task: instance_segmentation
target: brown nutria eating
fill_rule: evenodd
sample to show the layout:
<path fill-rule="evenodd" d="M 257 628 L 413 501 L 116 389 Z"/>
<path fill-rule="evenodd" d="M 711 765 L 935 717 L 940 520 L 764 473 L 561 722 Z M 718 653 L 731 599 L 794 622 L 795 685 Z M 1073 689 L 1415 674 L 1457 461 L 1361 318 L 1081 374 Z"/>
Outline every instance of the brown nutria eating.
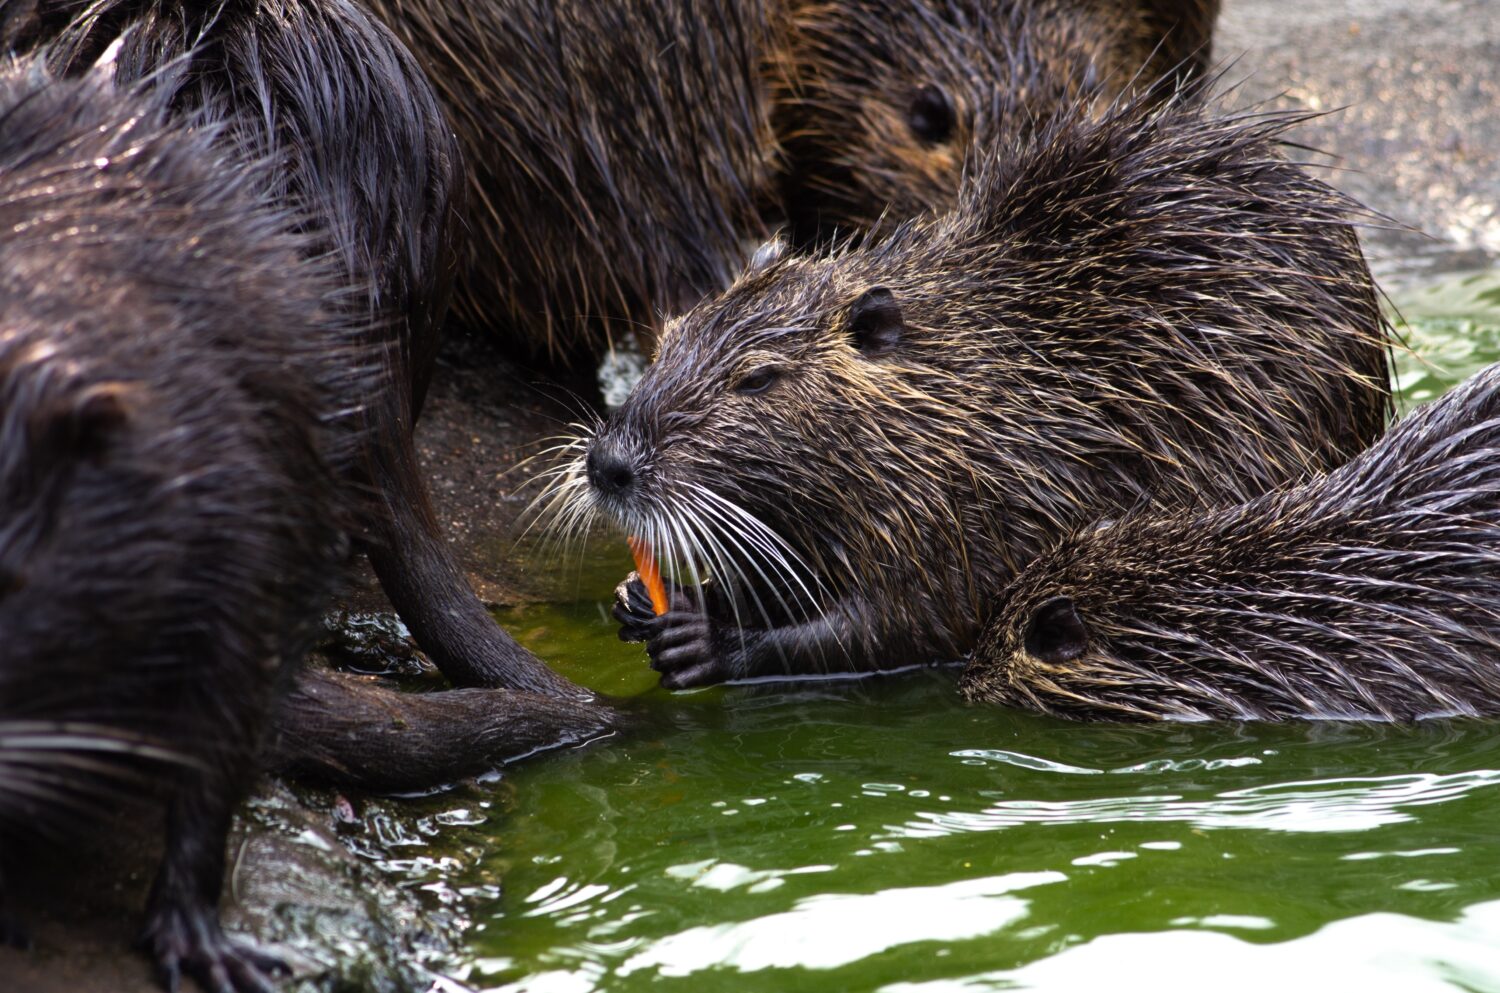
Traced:
<path fill-rule="evenodd" d="M 1034 561 L 1016 580 L 963 674 L 963 692 L 969 700 L 1018 706 L 1076 719 L 1270 720 L 1316 718 L 1406 721 L 1437 716 L 1500 714 L 1500 603 L 1492 587 L 1500 559 L 1500 366 L 1492 366 L 1397 424 L 1369 450 L 1327 474 L 1232 507 L 1133 515 L 1069 537 Z"/>
<path fill-rule="evenodd" d="M 555 674 L 501 630 L 472 591 L 431 509 L 413 448 L 412 429 L 431 373 L 452 276 L 450 199 L 461 191 L 459 150 L 435 96 L 413 56 L 354 0 L 211 0 L 199 4 L 164 0 L 41 0 L 12 9 L 0 21 L 0 42 L 15 52 L 47 44 L 53 68 L 65 73 L 85 71 L 106 47 L 123 37 L 115 63 L 121 79 L 143 79 L 174 90 L 173 108 L 186 113 L 207 106 L 222 114 L 234 139 L 279 162 L 277 196 L 302 206 L 323 241 L 312 250 L 330 253 L 344 266 L 349 283 L 365 289 L 346 300 L 384 356 L 381 379 L 364 404 L 369 425 L 361 458 L 351 465 L 346 485 L 376 490 L 358 535 L 388 596 L 422 648 L 454 683 L 465 686 L 504 686 L 578 697 L 583 691 Z"/>
<path fill-rule="evenodd" d="M 15 846 L 55 840 L 93 821 L 100 807 L 160 793 L 169 801 L 164 857 L 150 895 L 142 941 L 169 989 L 186 972 L 206 990 L 266 993 L 275 960 L 226 938 L 217 919 L 230 817 L 254 774 L 257 744 L 278 687 L 314 637 L 367 493 L 343 482 L 361 457 L 362 404 L 378 387 L 384 358 L 365 328 L 349 319 L 347 274 L 317 253 L 304 217 L 269 198 L 279 164 L 237 156 L 226 126 L 202 115 L 179 115 L 162 87 L 116 87 L 110 65 L 60 81 L 37 60 L 7 61 L 0 74 L 0 359 L 0 844 L 9 859 Z"/>
<path fill-rule="evenodd" d="M 682 577 L 708 572 L 703 605 L 679 588 L 667 613 L 655 617 L 638 582 L 622 586 L 622 637 L 644 641 L 666 687 L 762 676 L 885 668 L 959 658 L 973 648 L 999 590 L 1031 559 L 1078 525 L 1146 503 L 1244 499 L 1342 463 L 1379 436 L 1390 412 L 1388 333 L 1344 197 L 1284 158 L 1277 139 L 1294 120 L 1280 115 L 1217 116 L 1185 94 L 1161 105 L 1139 99 L 1098 118 L 1085 108 L 1060 112 L 1029 147 L 984 162 L 949 215 L 906 223 L 886 239 L 811 258 L 785 256 L 743 276 L 725 295 L 668 324 L 653 363 L 620 409 L 574 446 L 546 507 L 565 533 L 601 511 L 657 549 Z"/>
<path fill-rule="evenodd" d="M 773 102 L 773 121 L 783 147 L 783 193 L 793 241 L 803 244 L 875 229 L 881 224 L 951 207 L 974 149 L 1011 148 L 1024 141 L 1060 107 L 1085 103 L 1100 112 L 1132 90 L 1164 97 L 1201 74 L 1208 63 L 1219 0 L 920 0 L 904 4 L 877 0 L 807 0 L 791 3 Z"/>
<path fill-rule="evenodd" d="M 786 220 L 797 233 L 832 219 L 859 229 L 884 214 L 898 218 L 951 205 L 965 152 L 996 92 L 1025 86 L 1039 102 L 1087 90 L 1116 95 L 1131 81 L 1173 77 L 1204 59 L 1218 0 L 924 0 L 920 2 L 775 0 L 499 0 L 468 4 L 445 0 L 366 0 L 425 65 L 464 147 L 469 190 L 455 315 L 468 326 L 492 328 L 522 350 L 561 360 L 594 356 L 606 342 L 631 338 L 727 286 L 771 228 Z M 865 125 L 893 100 L 897 134 Z"/>

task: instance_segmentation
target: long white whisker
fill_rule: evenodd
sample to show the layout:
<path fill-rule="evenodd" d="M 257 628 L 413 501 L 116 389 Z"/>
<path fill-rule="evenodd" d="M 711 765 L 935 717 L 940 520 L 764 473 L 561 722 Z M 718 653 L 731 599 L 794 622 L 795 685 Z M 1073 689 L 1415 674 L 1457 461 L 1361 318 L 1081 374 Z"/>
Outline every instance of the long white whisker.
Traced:
<path fill-rule="evenodd" d="M 742 508 L 706 487 L 694 484 L 695 491 L 712 502 L 723 514 L 732 516 L 739 524 L 735 529 L 746 539 L 762 550 L 768 561 L 800 588 L 810 605 L 821 604 L 828 596 L 828 590 L 817 575 L 791 546 L 773 530 Z M 801 577 L 805 574 L 817 588 L 820 596 L 816 596 Z M 727 526 L 729 522 L 726 517 L 720 516 Z"/>

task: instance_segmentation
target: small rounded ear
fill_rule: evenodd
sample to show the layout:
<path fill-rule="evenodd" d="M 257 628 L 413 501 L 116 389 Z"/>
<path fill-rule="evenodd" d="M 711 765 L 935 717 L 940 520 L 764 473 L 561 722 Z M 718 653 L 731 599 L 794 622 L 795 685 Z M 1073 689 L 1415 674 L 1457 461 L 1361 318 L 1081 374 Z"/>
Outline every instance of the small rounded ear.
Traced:
<path fill-rule="evenodd" d="M 1078 658 L 1087 649 L 1088 631 L 1071 598 L 1057 595 L 1036 608 L 1027 624 L 1024 637 L 1024 646 L 1027 654 L 1043 662 L 1058 664 Z"/>
<path fill-rule="evenodd" d="M 787 243 L 779 233 L 770 239 L 760 244 L 756 249 L 747 267 L 747 273 L 757 272 L 766 268 L 785 255 L 788 247 Z"/>
<path fill-rule="evenodd" d="M 92 386 L 78 396 L 71 405 L 52 411 L 40 434 L 44 444 L 63 455 L 94 460 L 102 459 L 127 429 L 131 419 L 130 400 L 131 387 L 127 383 L 111 382 Z"/>
<path fill-rule="evenodd" d="M 853 345 L 868 358 L 890 353 L 898 346 L 905 332 L 904 318 L 900 307 L 891 292 L 883 287 L 875 287 L 864 292 L 851 306 L 846 323 Z"/>

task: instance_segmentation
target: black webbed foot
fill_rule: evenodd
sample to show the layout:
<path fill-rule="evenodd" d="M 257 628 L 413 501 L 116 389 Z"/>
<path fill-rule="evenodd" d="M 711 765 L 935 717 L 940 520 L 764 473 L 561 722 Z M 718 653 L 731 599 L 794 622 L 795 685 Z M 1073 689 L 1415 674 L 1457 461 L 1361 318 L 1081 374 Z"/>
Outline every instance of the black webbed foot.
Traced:
<path fill-rule="evenodd" d="M 170 993 L 177 993 L 183 973 L 193 978 L 206 993 L 276 993 L 277 988 L 270 977 L 287 975 L 288 969 L 278 958 L 232 939 L 221 930 L 215 909 L 166 904 L 151 913 L 141 943 L 155 963 L 158 981 Z"/>

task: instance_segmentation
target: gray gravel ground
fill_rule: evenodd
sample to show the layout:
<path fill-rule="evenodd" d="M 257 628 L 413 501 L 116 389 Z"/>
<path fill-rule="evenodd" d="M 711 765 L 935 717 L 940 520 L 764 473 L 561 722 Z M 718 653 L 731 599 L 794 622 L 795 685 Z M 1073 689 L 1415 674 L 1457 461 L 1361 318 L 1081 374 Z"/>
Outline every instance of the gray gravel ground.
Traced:
<path fill-rule="evenodd" d="M 1214 51 L 1230 81 L 1243 80 L 1237 101 L 1274 99 L 1280 105 L 1329 113 L 1298 130 L 1298 140 L 1331 153 L 1338 170 L 1329 176 L 1336 185 L 1410 230 L 1369 231 L 1366 245 L 1376 271 L 1388 284 L 1399 285 L 1432 273 L 1490 266 L 1500 254 L 1500 0 L 1226 0 Z"/>

